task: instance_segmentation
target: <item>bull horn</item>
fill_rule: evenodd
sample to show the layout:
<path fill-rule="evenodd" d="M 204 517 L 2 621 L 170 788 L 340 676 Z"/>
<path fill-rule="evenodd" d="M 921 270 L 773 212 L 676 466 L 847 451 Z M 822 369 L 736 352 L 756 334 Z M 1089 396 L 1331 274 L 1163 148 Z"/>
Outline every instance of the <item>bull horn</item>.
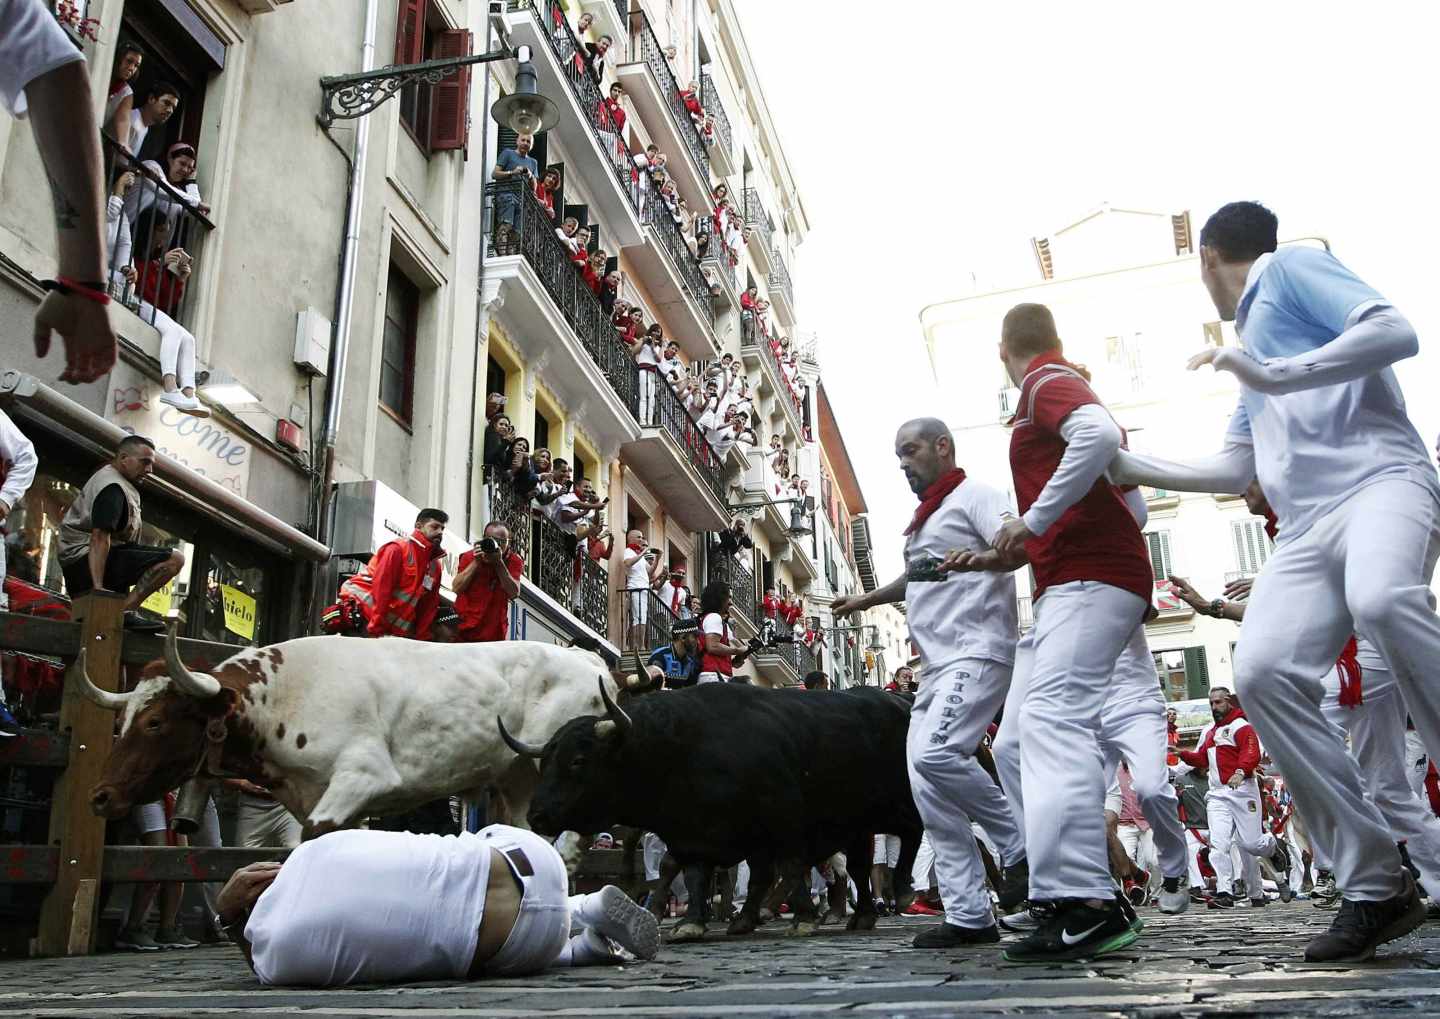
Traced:
<path fill-rule="evenodd" d="M 629 735 L 632 723 L 629 717 L 615 702 L 610 696 L 602 675 L 599 679 L 599 686 L 601 697 L 606 709 L 607 717 L 616 724 L 617 728 L 621 735 Z"/>
<path fill-rule="evenodd" d="M 122 694 L 100 689 L 89 679 L 86 658 L 86 649 L 82 647 L 73 663 L 72 671 L 78 677 L 81 693 L 89 700 L 106 710 L 121 711 L 133 696 L 133 692 Z"/>
<path fill-rule="evenodd" d="M 538 760 L 543 757 L 544 748 L 530 745 L 519 740 L 510 734 L 501 717 L 497 715 L 497 724 L 502 739 L 510 749 L 520 756 Z"/>
<path fill-rule="evenodd" d="M 181 660 L 178 648 L 177 637 L 178 622 L 173 619 L 168 623 L 164 649 L 164 658 L 170 678 L 176 687 L 183 693 L 196 698 L 209 698 L 218 695 L 222 689 L 219 681 L 211 675 L 193 672 L 187 669 Z"/>

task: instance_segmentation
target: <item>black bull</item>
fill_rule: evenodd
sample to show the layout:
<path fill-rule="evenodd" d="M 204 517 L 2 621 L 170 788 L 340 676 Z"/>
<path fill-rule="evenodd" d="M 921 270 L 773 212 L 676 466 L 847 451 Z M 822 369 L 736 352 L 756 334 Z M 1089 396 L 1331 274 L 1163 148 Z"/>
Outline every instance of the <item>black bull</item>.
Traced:
<path fill-rule="evenodd" d="M 685 926 L 703 923 L 711 870 L 750 861 L 750 894 L 730 933 L 751 931 L 779 867 L 789 880 L 798 922 L 813 919 L 807 887 L 800 892 L 810 865 L 844 849 L 859 895 L 852 928 L 871 928 L 876 917 L 869 887 L 872 832 L 900 835 L 904 847 L 897 874 L 907 878 L 922 831 L 906 770 L 907 702 L 872 688 L 840 692 L 767 690 L 744 684 L 716 683 L 634 699 L 622 711 L 606 697 L 607 716 L 576 718 L 565 724 L 541 751 L 504 736 L 516 751 L 539 757 L 541 776 L 528 817 L 535 831 L 554 836 L 565 830 L 594 831 L 618 822 L 656 833 L 683 867 L 690 900 Z"/>

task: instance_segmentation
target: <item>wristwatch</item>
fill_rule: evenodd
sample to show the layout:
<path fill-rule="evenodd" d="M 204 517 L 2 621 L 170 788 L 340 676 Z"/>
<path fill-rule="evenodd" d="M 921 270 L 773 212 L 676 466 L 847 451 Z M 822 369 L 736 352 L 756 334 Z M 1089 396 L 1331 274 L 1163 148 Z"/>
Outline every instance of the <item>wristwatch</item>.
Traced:
<path fill-rule="evenodd" d="M 1215 598 L 1209 604 L 1209 614 L 1216 618 L 1223 618 L 1223 611 L 1225 604 L 1224 598 Z"/>
<path fill-rule="evenodd" d="M 213 914 L 212 922 L 214 927 L 226 937 L 232 941 L 236 940 L 234 932 L 238 929 L 242 934 L 250 913 L 247 911 L 235 919 L 227 923 L 219 912 Z"/>

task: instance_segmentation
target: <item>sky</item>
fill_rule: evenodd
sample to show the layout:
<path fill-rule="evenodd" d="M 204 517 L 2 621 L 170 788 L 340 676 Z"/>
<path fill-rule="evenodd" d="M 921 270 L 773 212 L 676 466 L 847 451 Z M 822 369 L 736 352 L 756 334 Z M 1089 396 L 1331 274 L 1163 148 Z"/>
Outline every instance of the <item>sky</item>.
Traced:
<path fill-rule="evenodd" d="M 1440 432 L 1440 289 L 1434 282 L 1440 221 L 1433 42 L 1440 27 L 1440 4 L 1212 1 L 1206 4 L 913 1 L 890 8 L 846 0 L 821 6 L 790 0 L 734 0 L 774 122 L 812 225 L 792 267 L 800 329 L 817 334 L 823 377 L 869 506 L 881 583 L 901 572 L 901 532 L 916 505 L 892 454 L 895 429 L 910 416 L 953 416 L 956 408 L 933 378 L 918 317 L 924 305 L 1039 280 L 1028 239 L 1050 233 L 1103 203 L 1170 213 L 1190 209 L 1196 230 L 1225 201 L 1255 198 L 1277 212 L 1281 238 L 1324 235 L 1339 258 L 1391 300 L 1418 328 L 1422 354 L 1397 368 L 1413 418 L 1428 443 Z M 976 351 L 977 370 L 994 371 L 994 350 Z"/>

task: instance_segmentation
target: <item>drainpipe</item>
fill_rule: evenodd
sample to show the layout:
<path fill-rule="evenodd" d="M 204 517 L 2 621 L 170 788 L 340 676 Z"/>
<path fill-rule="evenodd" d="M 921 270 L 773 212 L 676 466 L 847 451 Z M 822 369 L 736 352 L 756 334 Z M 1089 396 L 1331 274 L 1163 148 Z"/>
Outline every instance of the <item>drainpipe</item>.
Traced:
<path fill-rule="evenodd" d="M 354 143 L 349 165 L 346 208 L 340 256 L 340 265 L 324 407 L 322 480 L 316 525 L 318 539 L 328 547 L 333 529 L 330 519 L 335 462 L 335 447 L 341 410 L 352 320 L 358 246 L 368 153 L 369 117 L 364 115 L 356 120 Z M 360 72 L 375 70 L 375 41 L 378 17 L 379 0 L 367 0 Z M 310 626 L 312 633 L 317 628 L 323 601 L 317 589 L 329 572 L 322 567 L 316 570 L 310 606 Z"/>

